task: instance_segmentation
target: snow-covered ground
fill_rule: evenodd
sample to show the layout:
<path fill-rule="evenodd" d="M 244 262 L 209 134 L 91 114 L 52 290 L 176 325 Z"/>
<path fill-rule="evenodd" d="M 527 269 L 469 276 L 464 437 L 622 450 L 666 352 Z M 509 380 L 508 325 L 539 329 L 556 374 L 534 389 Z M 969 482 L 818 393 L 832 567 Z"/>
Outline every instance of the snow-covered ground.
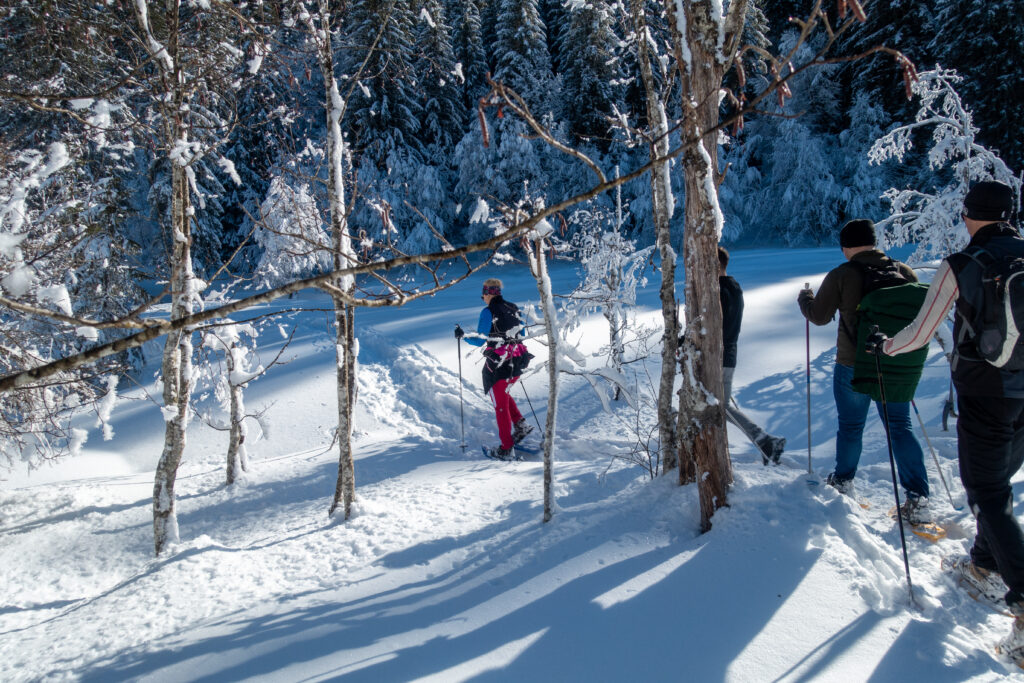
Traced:
<path fill-rule="evenodd" d="M 729 429 L 736 482 L 710 533 L 699 535 L 696 491 L 611 458 L 628 446 L 626 405 L 605 414 L 588 384 L 566 376 L 559 406 L 555 472 L 558 509 L 552 522 L 541 523 L 541 462 L 498 463 L 480 458 L 479 445 L 496 441 L 489 403 L 480 393 L 478 355 L 462 345 L 467 450 L 460 449 L 459 375 L 453 323 L 473 328 L 479 311 L 479 283 L 489 274 L 504 278 L 506 297 L 521 304 L 538 299 L 524 266 L 499 267 L 450 291 L 400 309 L 361 311 L 357 316 L 361 370 L 356 446 L 357 508 L 347 523 L 327 517 L 336 474 L 336 452 L 328 450 L 335 406 L 333 344 L 323 311 L 292 317 L 299 330 L 284 357 L 293 360 L 253 383 L 245 395 L 249 408 L 267 407 L 265 439 L 251 429 L 249 473 L 233 488 L 223 486 L 226 435 L 194 421 L 177 487 L 181 543 L 154 559 L 151 518 L 152 473 L 163 441 L 161 413 L 142 388 L 123 387 L 109 442 L 94 428 L 81 455 L 35 473 L 11 472 L 0 490 L 0 681 L 234 680 L 499 681 L 911 681 L 1003 680 L 1022 672 L 996 658 L 991 646 L 1009 630 L 1010 620 L 973 601 L 939 571 L 940 556 L 967 550 L 973 525 L 968 512 L 953 510 L 926 450 L 935 514 L 949 529 L 949 538 L 934 544 L 907 534 L 911 574 L 920 608 L 910 605 L 897 528 L 886 512 L 893 503 L 889 465 L 881 424 L 871 415 L 857 482 L 866 510 L 821 484 L 833 462 L 835 415 L 830 386 L 836 326 L 811 329 L 812 477 L 808 473 L 804 322 L 794 302 L 803 282 L 817 283 L 842 258 L 838 249 L 735 251 L 730 269 L 746 289 L 746 307 L 734 393 L 750 415 L 790 441 L 781 467 L 765 467 L 737 430 Z M 935 348 L 916 398 L 956 502 L 963 502 L 955 469 L 955 434 L 942 431 L 939 417 L 948 386 L 948 369 Z M 524 381 L 538 418 L 543 423 L 547 390 L 542 374 Z M 605 336 L 598 316 L 578 334 L 580 349 L 594 352 Z M 656 275 L 642 292 L 641 317 L 657 320 Z M 566 294 L 576 283 L 574 269 L 554 267 L 554 290 Z M 326 306 L 326 299 L 309 293 L 301 303 Z M 518 389 L 514 397 L 531 420 L 530 406 Z"/>

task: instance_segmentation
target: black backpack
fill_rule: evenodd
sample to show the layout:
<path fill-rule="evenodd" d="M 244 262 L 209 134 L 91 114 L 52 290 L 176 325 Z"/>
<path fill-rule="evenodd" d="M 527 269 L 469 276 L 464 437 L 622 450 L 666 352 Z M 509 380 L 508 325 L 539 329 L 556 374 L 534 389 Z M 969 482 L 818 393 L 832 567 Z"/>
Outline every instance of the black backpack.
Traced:
<path fill-rule="evenodd" d="M 1024 326 L 1024 257 L 1009 255 L 998 257 L 981 247 L 962 252 L 980 266 L 982 297 L 980 310 L 976 311 L 973 320 L 963 319 L 961 336 L 972 342 L 980 359 L 996 367 L 1011 371 L 1024 370 L 1024 337 L 1020 334 Z"/>

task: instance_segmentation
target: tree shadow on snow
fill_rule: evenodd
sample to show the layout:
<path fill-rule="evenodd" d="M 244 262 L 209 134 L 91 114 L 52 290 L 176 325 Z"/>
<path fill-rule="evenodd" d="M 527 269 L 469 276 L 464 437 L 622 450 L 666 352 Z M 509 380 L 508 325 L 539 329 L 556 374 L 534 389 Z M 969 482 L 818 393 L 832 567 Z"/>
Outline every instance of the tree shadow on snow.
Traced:
<path fill-rule="evenodd" d="M 414 580 L 396 586 L 386 581 L 376 593 L 369 578 L 357 600 L 344 600 L 345 589 L 289 599 L 269 614 L 239 615 L 208 625 L 209 635 L 192 631 L 160 644 L 160 650 L 127 652 L 111 661 L 97 662 L 81 675 L 84 681 L 154 676 L 204 681 L 235 680 L 258 675 L 293 677 L 299 674 L 359 681 L 402 681 L 436 673 L 441 679 L 463 678 L 467 661 L 477 680 L 679 680 L 681 662 L 693 680 L 723 680 L 732 661 L 767 624 L 819 555 L 803 538 L 774 538 L 741 546 L 721 542 L 734 537 L 712 533 L 698 537 L 693 529 L 672 535 L 659 545 L 636 541 L 650 530 L 651 520 L 622 510 L 566 510 L 550 525 L 540 525 L 538 504 L 525 501 L 508 505 L 506 518 L 455 541 L 441 539 L 391 554 L 379 560 L 388 577 L 402 576 L 396 571 L 419 564 L 439 567 L 434 575 L 416 571 Z M 722 593 L 705 589 L 709 576 L 736 575 L 735 590 Z M 770 555 L 770 570 L 764 570 L 768 552 L 766 544 L 779 546 Z"/>

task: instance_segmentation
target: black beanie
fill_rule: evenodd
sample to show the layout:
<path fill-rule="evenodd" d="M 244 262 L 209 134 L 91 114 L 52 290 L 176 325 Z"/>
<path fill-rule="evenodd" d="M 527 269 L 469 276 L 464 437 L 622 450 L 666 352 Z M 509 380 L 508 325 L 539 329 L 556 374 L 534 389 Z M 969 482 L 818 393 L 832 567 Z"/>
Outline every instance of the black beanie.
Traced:
<path fill-rule="evenodd" d="M 841 230 L 839 236 L 840 246 L 844 248 L 851 248 L 876 245 L 876 236 L 874 223 L 868 219 L 857 219 L 847 222 Z"/>
<path fill-rule="evenodd" d="M 1005 221 L 1010 219 L 1013 209 L 1013 194 L 1011 188 L 1006 184 L 996 181 L 983 181 L 973 185 L 968 192 L 964 201 L 964 211 L 967 217 L 979 221 Z"/>

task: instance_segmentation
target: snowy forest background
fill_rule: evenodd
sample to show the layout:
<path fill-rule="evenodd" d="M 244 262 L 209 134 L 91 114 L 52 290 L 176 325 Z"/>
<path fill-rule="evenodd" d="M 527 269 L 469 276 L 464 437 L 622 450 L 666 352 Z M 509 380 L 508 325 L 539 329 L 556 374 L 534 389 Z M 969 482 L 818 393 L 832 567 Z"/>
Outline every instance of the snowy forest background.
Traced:
<path fill-rule="evenodd" d="M 352 411 L 356 346 L 352 309 L 359 305 L 395 305 L 465 277 L 437 268 L 370 275 L 374 262 L 449 250 L 490 239 L 523 216 L 594 187 L 593 168 L 627 175 L 680 144 L 680 126 L 670 125 L 664 152 L 643 79 L 642 52 L 653 58 L 653 83 L 669 123 L 683 120 L 686 108 L 675 64 L 685 60 L 663 3 L 541 0 L 359 0 L 348 3 L 187 1 L 159 7 L 143 0 L 76 0 L 8 5 L 2 10 L 0 96 L 0 280 L 3 286 L 0 373 L 7 376 L 83 353 L 135 329 L 158 338 L 155 311 L 177 322 L 203 310 L 358 262 L 366 279 L 313 284 L 331 292 L 339 355 L 339 403 Z M 750 0 L 744 17 L 742 69 L 730 69 L 723 83 L 735 96 L 720 103 L 724 119 L 747 97 L 778 90 L 719 137 L 716 218 L 727 246 L 830 244 L 844 220 L 889 215 L 888 188 L 908 188 L 956 204 L 944 190 L 979 174 L 1013 181 L 1022 164 L 1019 24 L 1009 2 L 773 2 Z M 86 437 L 65 424 L 68 411 L 92 403 L 103 424 L 111 409 L 119 374 L 137 372 L 147 358 L 135 344 L 92 363 L 40 378 L 20 377 L 0 391 L 38 382 L 5 398 L 0 447 L 8 463 L 45 460 L 76 449 Z M 662 277 L 672 250 L 683 254 L 686 173 L 671 173 L 669 201 L 647 173 L 569 207 L 538 226 L 531 259 L 537 261 L 540 242 L 577 259 L 600 231 L 614 230 L 633 259 L 660 238 Z M 191 413 L 216 423 L 189 394 L 222 364 L 229 382 L 216 399 L 242 417 L 241 387 L 266 368 L 250 367 L 247 354 L 273 318 L 242 325 L 205 326 L 202 336 L 167 337 L 160 371 L 168 432 L 153 504 L 173 497 L 173 480 Z M 911 99 L 908 69 L 894 49 L 959 92 L 951 116 L 968 128 L 932 149 L 924 127 L 869 158 L 872 144 L 919 115 L 923 90 Z M 515 113 L 493 96 L 487 74 L 522 97 Z M 801 33 L 797 18 L 818 7 L 827 27 Z M 953 137 L 980 145 L 956 165 Z M 667 340 L 675 304 L 662 288 Z M 521 114 L 527 109 L 549 138 L 540 140 Z M 658 206 L 668 210 L 667 240 L 659 237 Z M 688 297 L 709 288 L 690 273 Z M 351 430 L 350 414 L 339 414 L 339 434 Z M 645 13 L 644 40 L 638 40 L 637 13 Z M 805 69 L 826 46 L 830 59 Z M 168 497 L 159 494 L 161 476 L 170 479 Z M 787 65 L 769 59 L 796 50 Z M 722 3 L 704 2 L 721 16 Z"/>
<path fill-rule="evenodd" d="M 346 13 L 334 45 L 340 83 L 351 92 L 343 124 L 353 172 L 350 223 L 353 234 L 380 240 L 383 224 L 405 252 L 435 251 L 442 246 L 438 233 L 455 245 L 479 239 L 489 228 L 470 221 L 479 196 L 512 204 L 526 195 L 557 199 L 589 186 L 587 169 L 540 141 L 524 141 L 525 124 L 487 109 L 494 140 L 485 148 L 476 103 L 488 90 L 486 74 L 514 88 L 560 140 L 578 147 L 606 168 L 632 169 L 647 161 L 648 150 L 612 124 L 616 118 L 641 126 L 646 116 L 635 64 L 636 40 L 623 7 L 614 2 L 545 0 L 354 0 L 335 11 Z M 122 288 L 108 287 L 102 306 L 130 311 L 145 295 L 131 284 L 139 273 L 158 279 L 167 260 L 170 175 L 145 126 L 120 126 L 140 95 L 125 87 L 142 60 L 117 33 L 134 30 L 130 2 L 19 3 L 3 10 L 0 46 L 5 54 L 0 119 L 0 165 L 6 178 L 21 170 L 25 155 L 64 141 L 74 162 L 45 188 L 51 208 L 74 196 L 74 209 L 61 217 L 88 225 L 77 255 L 108 253 Z M 919 103 L 906 99 L 900 73 L 887 54 L 854 63 L 830 65 L 799 75 L 784 108 L 762 107 L 780 116 L 751 116 L 723 147 L 719 161 L 730 166 L 721 190 L 725 245 L 828 244 L 841 224 L 852 217 L 882 218 L 889 212 L 880 194 L 891 186 L 925 189 L 942 182 L 920 157 L 927 148 L 919 143 L 905 163 L 870 166 L 867 151 L 873 141 L 892 128 L 912 120 Z M 199 164 L 193 254 L 199 276 L 212 276 L 230 259 L 232 274 L 251 275 L 269 264 L 280 269 L 277 239 L 258 224 L 301 219 L 303 207 L 323 209 L 325 128 L 320 71 L 286 2 L 245 3 L 264 33 L 260 41 L 217 47 L 217 27 L 197 27 L 195 34 L 218 60 L 217 50 L 242 49 L 246 66 L 231 75 L 235 88 L 205 94 L 211 124 L 222 128 L 216 156 Z M 958 92 L 973 114 L 979 142 L 998 153 L 1011 170 L 1024 168 L 1020 79 L 1021 28 L 1012 2 L 876 1 L 863 2 L 868 20 L 843 36 L 835 52 L 850 53 L 883 44 L 900 49 L 923 71 L 939 64 L 962 74 Z M 802 0 L 750 0 L 746 42 L 784 52 L 797 30 L 787 19 L 805 14 L 810 4 Z M 641 177 L 623 187 L 623 230 L 642 245 L 654 242 L 648 181 Z M 605 195 L 567 215 L 565 228 L 570 232 L 588 220 L 610 219 L 613 198 Z M 748 52 L 747 90 L 756 92 L 767 80 L 764 61 Z M 83 99 L 26 106 L 24 95 L 49 92 L 80 93 Z M 317 273 L 325 264 L 312 257 L 291 259 L 296 273 Z M 85 290 L 94 274 L 76 273 L 77 289 Z M 674 236 L 680 237 L 680 211 L 673 220 Z M 651 22 L 665 19 L 655 3 Z M 676 175 L 677 206 L 685 201 Z M 668 42 L 665 25 L 654 41 Z M 811 52 L 822 33 L 801 50 Z M 83 126 L 84 120 L 115 132 Z M 360 71 L 358 85 L 347 77 Z M 225 35 L 238 28 L 223 24 Z"/>
<path fill-rule="evenodd" d="M 939 569 L 939 556 L 966 549 L 972 524 L 955 485 L 934 497 L 949 535 L 941 544 L 911 548 L 912 568 L 897 561 L 898 529 L 885 514 L 892 491 L 881 427 L 870 427 L 859 480 L 868 510 L 820 485 L 834 458 L 833 328 L 807 329 L 792 304 L 797 290 L 839 262 L 834 235 L 850 217 L 874 218 L 886 245 L 928 279 L 931 264 L 967 239 L 959 215 L 968 182 L 993 177 L 1021 189 L 1022 24 L 1011 2 L 839 0 L 449 0 L 44 0 L 0 3 L 0 483 L 1 558 L 13 580 L 0 598 L 0 672 L 17 681 L 71 676 L 199 678 L 223 669 L 290 680 L 353 671 L 369 680 L 463 680 L 503 666 L 516 680 L 580 664 L 561 658 L 565 633 L 580 641 L 592 677 L 629 678 L 642 660 L 661 667 L 650 680 L 678 679 L 675 660 L 656 656 L 684 640 L 697 677 L 760 681 L 766 675 L 858 681 L 867 661 L 882 678 L 1003 680 L 1005 665 L 984 654 L 1007 624 L 961 595 Z M 477 449 L 493 438 L 493 415 L 476 382 L 479 359 L 451 337 L 454 321 L 472 329 L 482 279 L 498 275 L 526 314 L 533 364 L 522 382 L 543 454 L 512 464 L 484 460 Z M 736 248 L 730 269 L 748 292 L 736 399 L 790 444 L 780 467 L 763 467 L 752 446 L 727 437 L 721 403 L 721 345 L 715 246 Z M 934 353 L 918 396 L 938 449 L 934 466 L 953 475 L 955 438 L 937 433 L 949 382 L 945 357 Z M 420 655 L 443 639 L 453 644 L 440 662 Z M 622 623 L 649 624 L 622 647 Z M 160 603 L 176 618 L 151 618 L 150 606 Z M 563 601 L 519 611 L 553 592 Z M 336 635 L 361 637 L 339 653 Z"/>

